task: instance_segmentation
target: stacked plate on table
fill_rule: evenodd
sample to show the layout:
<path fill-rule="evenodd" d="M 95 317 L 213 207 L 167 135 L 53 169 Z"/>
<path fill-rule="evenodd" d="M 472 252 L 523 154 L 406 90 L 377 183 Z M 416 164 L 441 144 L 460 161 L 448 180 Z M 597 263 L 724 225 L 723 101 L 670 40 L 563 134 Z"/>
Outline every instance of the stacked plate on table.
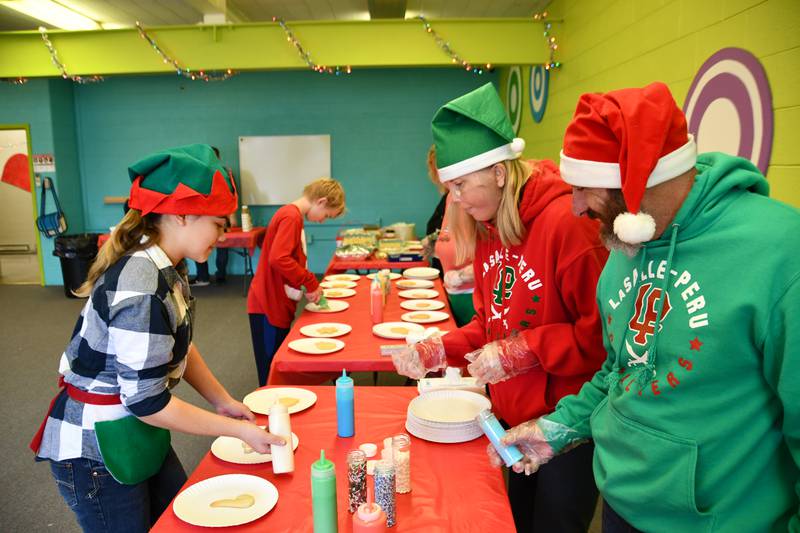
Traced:
<path fill-rule="evenodd" d="M 476 415 L 483 410 L 491 408 L 491 403 L 488 398 L 479 394 L 467 391 L 451 390 L 440 390 L 423 394 L 413 399 L 409 404 L 407 412 L 406 428 L 412 435 L 425 440 L 441 443 L 454 443 L 470 441 L 484 434 L 475 420 Z"/>

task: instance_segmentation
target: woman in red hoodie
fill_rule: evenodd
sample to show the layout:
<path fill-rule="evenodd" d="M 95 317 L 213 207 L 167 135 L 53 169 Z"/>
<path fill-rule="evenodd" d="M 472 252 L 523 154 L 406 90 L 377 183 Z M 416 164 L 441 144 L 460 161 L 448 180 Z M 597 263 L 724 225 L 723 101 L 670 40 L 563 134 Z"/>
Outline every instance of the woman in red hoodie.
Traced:
<path fill-rule="evenodd" d="M 462 366 L 468 361 L 469 373 L 488 385 L 494 411 L 503 422 L 510 426 L 553 411 L 557 402 L 565 395 L 575 393 L 600 367 L 605 358 L 601 335 L 601 325 L 595 300 L 596 283 L 608 254 L 599 241 L 596 222 L 572 216 L 570 189 L 564 185 L 552 161 L 524 162 L 519 159 L 525 142 L 515 136 L 496 91 L 490 83 L 441 107 L 432 122 L 440 180 L 448 186 L 454 205 L 451 221 L 459 260 L 474 250 L 475 288 L 473 298 L 476 314 L 471 322 L 441 338 L 434 337 L 411 346 L 393 358 L 399 373 L 418 379 L 447 365 Z M 578 532 L 587 530 L 595 508 L 597 492 L 592 473 L 593 444 L 586 443 L 559 457 L 560 463 L 551 462 L 531 476 L 509 472 L 509 497 L 518 531 Z"/>

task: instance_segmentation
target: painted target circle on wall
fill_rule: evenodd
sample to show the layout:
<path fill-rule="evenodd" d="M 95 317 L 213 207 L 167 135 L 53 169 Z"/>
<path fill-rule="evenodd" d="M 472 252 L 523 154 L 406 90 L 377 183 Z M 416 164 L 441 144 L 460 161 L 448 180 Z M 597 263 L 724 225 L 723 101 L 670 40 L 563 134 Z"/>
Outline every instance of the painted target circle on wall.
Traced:
<path fill-rule="evenodd" d="M 534 121 L 537 123 L 541 123 L 546 108 L 549 88 L 549 70 L 540 65 L 536 65 L 531 68 L 529 83 L 529 100 L 531 113 Z"/>
<path fill-rule="evenodd" d="M 515 66 L 510 69 L 507 83 L 506 98 L 508 109 L 508 115 L 513 127 L 514 134 L 517 135 L 520 127 L 523 106 L 522 101 L 522 80 L 520 66 Z"/>
<path fill-rule="evenodd" d="M 699 152 L 719 151 L 749 159 L 765 174 L 770 160 L 773 135 L 773 114 L 771 93 L 765 71 L 757 58 L 747 51 L 739 48 L 724 48 L 715 53 L 701 66 L 692 83 L 684 103 L 683 109 L 686 116 L 689 132 L 695 135 Z"/>

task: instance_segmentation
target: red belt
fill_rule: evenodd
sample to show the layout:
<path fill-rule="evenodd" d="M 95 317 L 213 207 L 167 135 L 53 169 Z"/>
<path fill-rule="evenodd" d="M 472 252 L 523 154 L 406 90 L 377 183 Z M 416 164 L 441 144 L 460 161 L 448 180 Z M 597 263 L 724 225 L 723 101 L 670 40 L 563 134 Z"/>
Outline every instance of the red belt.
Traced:
<path fill-rule="evenodd" d="M 86 404 L 97 405 L 116 405 L 121 404 L 120 395 L 115 395 L 101 394 L 93 393 L 79 389 L 64 381 L 63 376 L 59 375 L 58 382 L 59 391 L 52 400 L 43 421 L 29 446 L 35 453 L 38 453 L 42 441 L 46 423 L 53 409 L 58 398 L 65 389 L 69 397 L 75 400 Z"/>

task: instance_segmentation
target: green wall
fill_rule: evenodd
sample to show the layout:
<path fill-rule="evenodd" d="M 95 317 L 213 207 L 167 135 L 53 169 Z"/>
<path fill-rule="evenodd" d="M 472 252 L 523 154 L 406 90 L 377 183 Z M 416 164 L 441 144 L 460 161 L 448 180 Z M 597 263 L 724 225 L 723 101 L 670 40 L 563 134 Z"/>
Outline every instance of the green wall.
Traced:
<path fill-rule="evenodd" d="M 0 85 L 0 122 L 30 123 L 34 153 L 56 153 L 56 185 L 69 217 L 70 231 L 105 232 L 122 217 L 121 205 L 104 205 L 103 196 L 126 196 L 130 185 L 126 166 L 150 152 L 187 143 L 204 142 L 220 147 L 223 160 L 238 174 L 238 137 L 256 135 L 331 134 L 332 177 L 341 180 L 346 190 L 348 211 L 343 219 L 307 227 L 310 269 L 322 273 L 333 251 L 339 224 L 414 222 L 421 233 L 439 198 L 426 175 L 425 157 L 431 141 L 429 123 L 436 109 L 447 101 L 495 78 L 495 74 L 476 76 L 457 69 L 361 69 L 348 76 L 334 77 L 306 71 L 292 72 L 245 73 L 223 83 L 192 82 L 170 75 L 110 77 L 98 84 L 74 85 L 62 80 L 33 80 L 22 86 Z M 47 284 L 61 284 L 60 268 L 50 249 L 43 249 Z M 255 224 L 267 224 L 276 207 L 254 207 Z M 242 272 L 241 258 L 230 255 L 230 272 Z"/>
<path fill-rule="evenodd" d="M 548 158 L 557 161 L 564 131 L 574 111 L 578 97 L 585 92 L 602 92 L 625 87 L 640 86 L 656 80 L 664 81 L 670 88 L 678 104 L 682 106 L 695 74 L 704 61 L 721 48 L 738 47 L 750 51 L 764 66 L 772 90 L 774 115 L 774 131 L 772 155 L 767 177 L 771 185 L 771 196 L 799 207 L 800 204 L 800 112 L 800 0 L 555 0 L 548 7 L 551 19 L 563 19 L 564 24 L 553 25 L 559 46 L 557 57 L 564 66 L 551 75 L 548 102 L 543 121 L 537 124 L 532 120 L 528 100 L 529 67 L 522 69 L 524 84 L 524 114 L 519 134 L 527 140 L 526 155 L 533 158 Z M 506 71 L 501 74 L 501 87 L 505 86 Z"/>

